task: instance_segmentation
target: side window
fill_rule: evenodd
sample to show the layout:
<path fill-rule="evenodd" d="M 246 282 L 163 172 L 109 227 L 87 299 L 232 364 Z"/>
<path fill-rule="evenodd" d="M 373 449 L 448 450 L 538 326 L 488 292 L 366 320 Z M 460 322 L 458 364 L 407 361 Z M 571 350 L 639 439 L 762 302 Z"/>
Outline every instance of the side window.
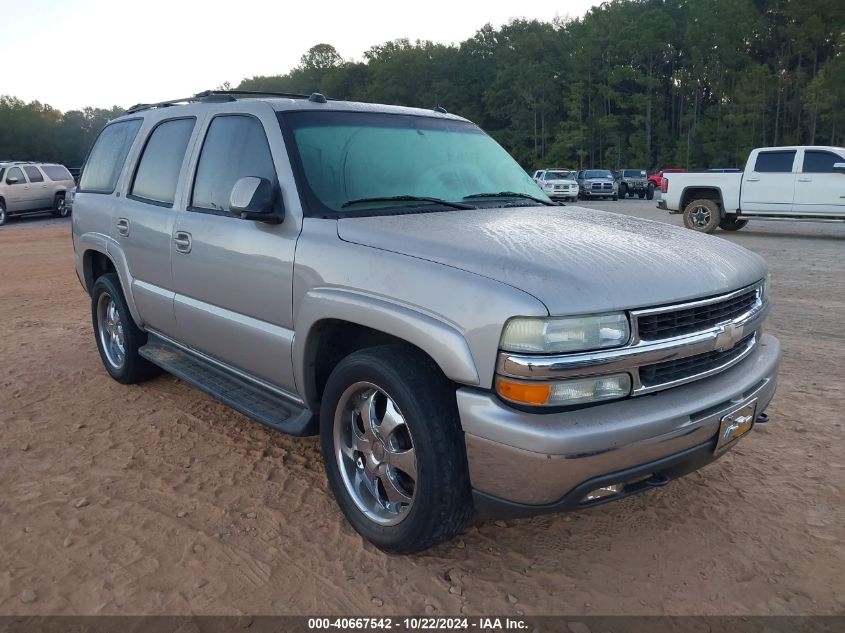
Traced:
<path fill-rule="evenodd" d="M 26 184 L 26 180 L 20 168 L 15 167 L 10 169 L 9 170 L 6 179 L 7 184 Z M 16 183 L 9 183 L 9 180 L 14 178 L 18 179 Z"/>
<path fill-rule="evenodd" d="M 759 153 L 755 164 L 754 171 L 765 173 L 791 173 L 795 155 L 795 150 L 787 151 L 771 151 Z"/>
<path fill-rule="evenodd" d="M 27 175 L 30 182 L 32 183 L 43 182 L 44 178 L 38 168 L 34 166 L 24 166 L 23 168 Z"/>
<path fill-rule="evenodd" d="M 142 123 L 142 119 L 133 119 L 107 125 L 99 135 L 84 166 L 79 189 L 84 192 L 101 193 L 112 193 L 115 189 L 118 178 L 128 153 Z"/>
<path fill-rule="evenodd" d="M 195 123 L 194 118 L 165 121 L 156 126 L 149 136 L 138 164 L 130 195 L 135 197 L 169 206 L 173 204 L 179 176 L 186 151 Z"/>
<path fill-rule="evenodd" d="M 833 173 L 833 164 L 838 163 L 845 162 L 845 158 L 839 156 L 830 152 L 815 150 L 807 150 L 804 154 L 803 166 L 802 171 L 805 173 Z"/>
<path fill-rule="evenodd" d="M 244 115 L 221 115 L 212 120 L 205 138 L 198 163 L 191 204 L 193 208 L 217 211 L 228 211 L 231 191 L 236 181 L 244 177 L 260 177 L 268 180 L 275 185 L 277 178 L 264 128 L 258 119 Z"/>
<path fill-rule="evenodd" d="M 66 168 L 61 165 L 45 165 L 40 167 L 50 180 L 55 181 L 60 181 L 73 180 L 73 178 Z"/>

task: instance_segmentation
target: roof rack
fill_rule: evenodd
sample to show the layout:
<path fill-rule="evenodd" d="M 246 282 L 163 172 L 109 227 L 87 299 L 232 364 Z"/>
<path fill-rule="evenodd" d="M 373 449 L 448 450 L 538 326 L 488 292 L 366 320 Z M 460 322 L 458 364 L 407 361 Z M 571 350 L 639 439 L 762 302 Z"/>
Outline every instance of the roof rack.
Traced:
<path fill-rule="evenodd" d="M 328 98 L 317 92 L 308 95 L 296 93 L 244 90 L 206 90 L 189 97 L 153 103 L 143 103 L 134 105 L 127 109 L 126 114 L 130 114 L 149 109 L 158 108 L 190 103 L 202 102 L 209 103 L 230 102 L 235 101 L 239 98 L 272 97 L 303 99 L 318 103 L 325 103 Z"/>

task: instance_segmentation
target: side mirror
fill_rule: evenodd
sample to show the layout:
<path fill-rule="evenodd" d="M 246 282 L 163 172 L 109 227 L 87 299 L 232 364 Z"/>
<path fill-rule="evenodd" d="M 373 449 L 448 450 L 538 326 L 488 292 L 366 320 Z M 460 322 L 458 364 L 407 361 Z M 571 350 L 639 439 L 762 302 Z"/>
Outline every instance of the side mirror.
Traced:
<path fill-rule="evenodd" d="M 241 219 L 258 221 L 275 224 L 281 223 L 283 219 L 283 212 L 278 212 L 274 207 L 275 198 L 273 185 L 266 178 L 252 177 L 245 177 L 239 179 L 234 185 L 230 195 L 230 210 L 234 215 L 238 215 Z"/>
<path fill-rule="evenodd" d="M 845 162 L 838 162 L 833 164 L 833 171 L 836 172 L 841 173 L 845 173 Z"/>
<path fill-rule="evenodd" d="M 5 180 L 7 184 L 12 185 L 17 184 L 20 180 L 16 177 L 9 177 Z"/>

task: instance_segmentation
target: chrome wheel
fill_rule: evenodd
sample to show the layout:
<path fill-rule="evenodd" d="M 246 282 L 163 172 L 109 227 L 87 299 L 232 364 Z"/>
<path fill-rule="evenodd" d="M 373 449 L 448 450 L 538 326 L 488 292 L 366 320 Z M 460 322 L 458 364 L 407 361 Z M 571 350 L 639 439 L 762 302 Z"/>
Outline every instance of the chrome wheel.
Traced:
<path fill-rule="evenodd" d="M 703 206 L 697 206 L 690 212 L 690 217 L 691 221 L 695 227 L 702 228 L 708 226 L 711 220 L 711 214 L 710 210 Z"/>
<path fill-rule="evenodd" d="M 113 368 L 120 369 L 124 364 L 126 355 L 124 326 L 121 319 L 119 311 L 115 302 L 109 294 L 104 292 L 100 296 L 97 303 L 97 316 L 98 330 L 101 346 L 109 363 Z"/>
<path fill-rule="evenodd" d="M 68 209 L 65 197 L 58 197 L 56 201 L 56 214 L 61 218 L 67 217 L 68 213 Z"/>
<path fill-rule="evenodd" d="M 346 389 L 339 400 L 335 413 L 333 431 L 335 455 L 346 490 L 360 511 L 373 521 L 383 526 L 396 525 L 404 519 L 413 503 L 417 477 L 417 465 L 414 446 L 410 430 L 404 417 L 391 397 L 375 384 L 358 382 Z"/>

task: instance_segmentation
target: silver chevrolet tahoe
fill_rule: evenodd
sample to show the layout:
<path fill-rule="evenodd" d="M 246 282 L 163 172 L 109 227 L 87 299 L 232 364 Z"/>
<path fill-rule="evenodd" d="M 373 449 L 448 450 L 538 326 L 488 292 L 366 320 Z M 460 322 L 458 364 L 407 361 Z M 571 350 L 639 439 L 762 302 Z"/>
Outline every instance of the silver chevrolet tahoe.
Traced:
<path fill-rule="evenodd" d="M 769 308 L 767 268 L 760 257 L 727 241 L 656 222 L 552 203 L 507 152 L 473 123 L 443 111 L 325 100 L 322 95 L 251 96 L 230 92 L 206 92 L 188 99 L 134 107 L 103 129 L 90 152 L 75 199 L 72 230 L 78 277 L 90 296 L 94 335 L 106 371 L 119 383 L 136 383 L 166 370 L 270 428 L 296 435 L 319 435 L 330 486 L 347 521 L 364 537 L 386 552 L 417 552 L 458 534 L 474 512 L 501 516 L 586 508 L 665 484 L 715 459 L 767 416 L 763 413 L 774 394 L 781 347 L 761 328 Z"/>

